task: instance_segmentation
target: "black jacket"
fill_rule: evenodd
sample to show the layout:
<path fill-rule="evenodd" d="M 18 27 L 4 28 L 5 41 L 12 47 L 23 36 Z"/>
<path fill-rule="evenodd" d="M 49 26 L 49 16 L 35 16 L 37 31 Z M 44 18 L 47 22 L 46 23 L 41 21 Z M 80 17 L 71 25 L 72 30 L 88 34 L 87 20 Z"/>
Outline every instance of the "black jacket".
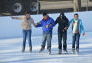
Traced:
<path fill-rule="evenodd" d="M 58 24 L 58 30 L 59 30 L 63 31 L 66 26 L 68 29 L 69 25 L 69 21 L 66 16 L 62 16 L 62 19 L 60 16 L 56 19 L 55 24 L 59 23 Z M 67 31 L 67 30 L 66 29 L 66 31 Z"/>

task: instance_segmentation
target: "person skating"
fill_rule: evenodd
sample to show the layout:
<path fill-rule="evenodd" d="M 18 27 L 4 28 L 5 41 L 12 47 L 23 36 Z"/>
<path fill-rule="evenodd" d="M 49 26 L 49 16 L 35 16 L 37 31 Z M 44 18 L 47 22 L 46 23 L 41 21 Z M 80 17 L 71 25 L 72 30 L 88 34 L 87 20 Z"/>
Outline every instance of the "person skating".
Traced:
<path fill-rule="evenodd" d="M 65 16 L 63 12 L 62 11 L 57 19 L 56 18 L 55 25 L 58 23 L 58 42 L 59 54 L 63 53 L 62 52 L 62 48 L 66 54 L 67 50 L 67 30 L 69 26 L 69 21 L 67 17 Z M 63 49 L 62 46 L 62 38 L 63 40 Z"/>
<path fill-rule="evenodd" d="M 72 40 L 73 38 L 72 43 L 72 50 L 74 54 L 76 52 L 79 53 L 79 42 L 81 33 L 83 33 L 84 36 L 85 34 L 85 32 L 84 27 L 82 23 L 82 20 L 80 19 L 78 14 L 76 14 L 78 13 L 74 14 L 74 18 L 72 20 L 71 18 L 70 24 L 72 24 L 73 37 Z M 75 46 L 76 44 L 76 48 Z"/>
<path fill-rule="evenodd" d="M 42 52 L 45 48 L 46 42 L 47 40 L 47 48 L 50 55 L 51 53 L 51 45 L 52 33 L 54 22 L 54 20 L 50 17 L 49 17 L 47 13 L 43 13 L 43 19 L 39 22 L 37 23 L 36 27 L 42 27 L 43 33 L 43 38 L 41 47 L 40 52 Z"/>
<path fill-rule="evenodd" d="M 35 27 L 35 24 L 33 18 L 31 17 L 29 12 L 26 12 L 24 16 L 22 17 L 11 17 L 12 19 L 23 20 L 22 22 L 23 34 L 23 45 L 22 52 L 26 51 L 25 50 L 26 40 L 28 36 L 29 47 L 30 49 L 30 52 L 32 52 L 32 44 L 31 39 L 32 27 L 31 25 L 33 24 Z"/>

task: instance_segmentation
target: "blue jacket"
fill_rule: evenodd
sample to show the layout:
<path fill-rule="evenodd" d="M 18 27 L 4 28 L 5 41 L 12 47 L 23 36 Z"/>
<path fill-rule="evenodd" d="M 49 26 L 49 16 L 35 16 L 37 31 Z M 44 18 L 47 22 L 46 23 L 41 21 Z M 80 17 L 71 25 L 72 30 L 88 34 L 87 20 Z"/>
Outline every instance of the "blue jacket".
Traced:
<path fill-rule="evenodd" d="M 55 22 L 54 21 L 51 17 L 47 17 L 49 18 L 46 20 L 42 19 L 38 24 L 37 27 L 42 27 L 43 32 L 48 33 L 52 33 L 52 30 Z M 46 25 L 51 25 L 47 28 L 46 29 Z"/>
<path fill-rule="evenodd" d="M 82 20 L 80 19 L 78 19 L 79 23 L 79 33 L 82 34 L 80 33 L 85 33 L 84 27 L 82 23 Z M 73 24 L 75 20 L 74 21 L 74 17 L 70 22 L 70 24 Z"/>

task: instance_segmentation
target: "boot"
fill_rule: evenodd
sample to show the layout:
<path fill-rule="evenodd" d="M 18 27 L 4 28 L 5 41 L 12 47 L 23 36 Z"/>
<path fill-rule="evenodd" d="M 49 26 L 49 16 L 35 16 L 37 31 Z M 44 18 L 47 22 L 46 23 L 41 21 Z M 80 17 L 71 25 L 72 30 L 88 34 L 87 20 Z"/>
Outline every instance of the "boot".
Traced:
<path fill-rule="evenodd" d="M 64 52 L 66 54 L 69 52 L 65 49 Z"/>
<path fill-rule="evenodd" d="M 51 54 L 51 49 L 48 49 L 49 54 Z"/>
<path fill-rule="evenodd" d="M 62 49 L 59 49 L 59 53 L 57 54 L 62 54 Z"/>
<path fill-rule="evenodd" d="M 32 47 L 30 47 L 30 52 L 32 52 Z"/>
<path fill-rule="evenodd" d="M 42 52 L 45 48 L 46 47 L 41 47 L 40 51 L 38 52 Z"/>
<path fill-rule="evenodd" d="M 74 55 L 75 53 L 75 48 L 72 48 L 72 51 Z"/>
<path fill-rule="evenodd" d="M 25 48 L 23 46 L 22 52 L 25 52 Z"/>
<path fill-rule="evenodd" d="M 76 49 L 76 53 L 79 54 L 79 49 Z"/>

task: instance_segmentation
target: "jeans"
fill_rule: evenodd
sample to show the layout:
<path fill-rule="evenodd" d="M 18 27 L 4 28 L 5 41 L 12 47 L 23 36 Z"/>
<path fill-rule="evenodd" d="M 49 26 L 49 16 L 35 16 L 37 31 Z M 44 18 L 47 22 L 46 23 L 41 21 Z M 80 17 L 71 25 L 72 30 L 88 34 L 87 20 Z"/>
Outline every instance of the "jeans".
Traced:
<path fill-rule="evenodd" d="M 23 30 L 23 50 L 25 50 L 26 42 L 27 37 L 28 39 L 30 49 L 31 47 L 32 49 L 31 37 L 31 30 Z"/>
<path fill-rule="evenodd" d="M 43 35 L 42 46 L 41 44 L 42 48 L 45 48 L 46 42 L 47 40 L 47 49 L 51 49 L 51 45 L 52 33 L 44 33 L 43 31 Z"/>
<path fill-rule="evenodd" d="M 62 31 L 58 31 L 58 48 L 62 50 L 62 38 L 63 40 L 63 50 L 67 50 L 67 31 L 63 32 Z"/>
<path fill-rule="evenodd" d="M 79 33 L 75 33 L 74 35 L 73 33 L 73 39 L 72 44 L 72 48 L 75 49 L 75 45 L 76 45 L 76 49 L 80 50 L 79 49 L 79 44 L 80 34 Z"/>

